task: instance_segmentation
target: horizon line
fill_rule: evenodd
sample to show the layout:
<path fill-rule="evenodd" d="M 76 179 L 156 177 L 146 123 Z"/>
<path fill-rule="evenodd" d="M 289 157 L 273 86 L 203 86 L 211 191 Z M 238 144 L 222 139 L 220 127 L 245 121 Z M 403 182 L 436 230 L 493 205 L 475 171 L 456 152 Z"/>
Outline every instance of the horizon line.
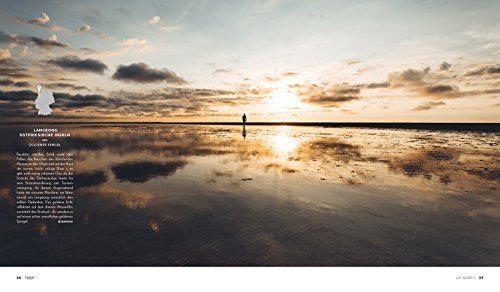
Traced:
<path fill-rule="evenodd" d="M 139 124 L 148 125 L 146 124 L 177 125 L 209 125 L 232 126 L 303 126 L 331 128 L 372 128 L 395 129 L 433 130 L 458 131 L 488 132 L 493 133 L 500 133 L 500 123 L 496 122 L 288 122 L 248 122 L 244 124 L 241 122 L 192 122 L 182 121 L 172 122 L 124 121 L 34 121 L 14 121 L 8 122 L 4 121 L 0 121 L 0 125 L 11 124 L 35 125 L 52 124 Z"/>

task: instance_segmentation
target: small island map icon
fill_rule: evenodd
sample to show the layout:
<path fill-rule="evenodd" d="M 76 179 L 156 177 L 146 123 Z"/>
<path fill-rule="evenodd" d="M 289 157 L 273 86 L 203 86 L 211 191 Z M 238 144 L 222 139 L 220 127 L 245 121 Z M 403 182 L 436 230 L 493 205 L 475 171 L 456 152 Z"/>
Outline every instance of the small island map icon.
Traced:
<path fill-rule="evenodd" d="M 38 95 L 36 100 L 35 103 L 35 108 L 38 109 L 38 115 L 42 115 L 45 116 L 50 115 L 53 110 L 50 107 L 50 105 L 55 103 L 55 100 L 51 91 L 43 90 L 42 92 L 42 87 L 43 86 L 39 85 L 37 87 L 38 91 Z"/>

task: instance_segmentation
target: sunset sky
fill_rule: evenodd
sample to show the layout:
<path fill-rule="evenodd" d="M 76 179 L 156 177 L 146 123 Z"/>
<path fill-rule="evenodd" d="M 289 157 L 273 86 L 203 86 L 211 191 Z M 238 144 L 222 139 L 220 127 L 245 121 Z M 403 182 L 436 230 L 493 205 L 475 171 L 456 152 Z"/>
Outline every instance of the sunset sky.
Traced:
<path fill-rule="evenodd" d="M 38 84 L 53 92 L 56 101 L 51 119 L 112 119 L 146 121 L 236 121 L 245 112 L 251 121 L 299 121 L 448 122 L 500 122 L 500 1 L 288 1 L 284 0 L 208 1 L 7 1 L 0 2 L 0 119 L 25 119 L 38 118 L 34 103 Z"/>

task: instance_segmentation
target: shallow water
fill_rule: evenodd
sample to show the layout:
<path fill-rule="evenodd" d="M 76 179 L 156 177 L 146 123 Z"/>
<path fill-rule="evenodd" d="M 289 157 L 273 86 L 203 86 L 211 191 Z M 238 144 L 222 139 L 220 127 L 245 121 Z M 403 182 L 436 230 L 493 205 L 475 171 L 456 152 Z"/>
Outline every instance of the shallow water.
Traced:
<path fill-rule="evenodd" d="M 13 192 L 15 181 L 15 153 L 23 147 L 17 135 L 21 128 L 31 132 L 32 126 L 0 126 L 0 177 L 0 265 L 183 265 L 388 266 L 394 265 L 413 266 L 500 265 L 500 248 L 499 135 L 482 133 L 277 126 L 238 127 L 234 126 L 108 125 L 71 125 L 58 127 L 72 133 L 72 137 L 63 141 L 63 149 L 76 152 L 77 166 L 75 201 L 75 224 L 58 226 L 56 222 L 34 222 L 28 225 L 15 225 L 15 199 Z"/>

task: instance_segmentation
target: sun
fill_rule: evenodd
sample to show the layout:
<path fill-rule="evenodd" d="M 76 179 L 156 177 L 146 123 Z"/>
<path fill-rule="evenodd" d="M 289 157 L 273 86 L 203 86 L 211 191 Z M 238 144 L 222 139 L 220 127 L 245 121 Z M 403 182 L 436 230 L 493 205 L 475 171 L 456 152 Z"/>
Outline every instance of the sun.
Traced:
<path fill-rule="evenodd" d="M 283 112 L 296 111 L 301 109 L 302 104 L 300 99 L 294 91 L 289 90 L 288 86 L 280 86 L 271 94 L 268 103 L 270 110 L 274 112 Z"/>

